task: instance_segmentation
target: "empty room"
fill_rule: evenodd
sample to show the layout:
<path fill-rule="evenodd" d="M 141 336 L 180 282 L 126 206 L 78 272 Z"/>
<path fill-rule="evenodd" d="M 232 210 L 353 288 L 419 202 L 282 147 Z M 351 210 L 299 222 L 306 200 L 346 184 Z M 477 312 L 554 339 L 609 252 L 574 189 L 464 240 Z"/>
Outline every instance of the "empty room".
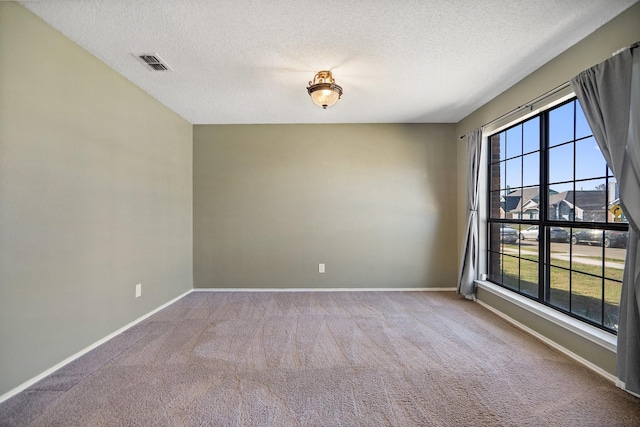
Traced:
<path fill-rule="evenodd" d="M 354 1 L 36 0 L 0 2 L 0 426 L 194 426 L 640 426 L 640 4 L 637 0 L 437 1 Z"/>

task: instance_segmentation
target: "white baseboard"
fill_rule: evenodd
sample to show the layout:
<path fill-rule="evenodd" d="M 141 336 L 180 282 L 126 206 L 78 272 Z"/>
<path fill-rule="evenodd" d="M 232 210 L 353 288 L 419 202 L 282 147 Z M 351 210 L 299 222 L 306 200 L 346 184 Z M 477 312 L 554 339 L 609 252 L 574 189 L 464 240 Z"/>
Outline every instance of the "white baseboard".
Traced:
<path fill-rule="evenodd" d="M 87 347 L 62 361 L 57 364 L 0 396 L 0 403 L 1 403 L 19 393 L 73 361 L 125 331 L 133 326 L 137 324 L 159 311 L 179 300 L 193 291 L 192 289 L 175 298 L 137 319 L 114 332 Z"/>
<path fill-rule="evenodd" d="M 613 375 L 594 364 L 571 351 L 552 340 L 519 322 L 491 306 L 479 300 L 475 300 L 478 304 L 502 318 L 520 329 L 559 351 L 578 362 L 616 384 L 618 383 L 618 379 Z"/>
<path fill-rule="evenodd" d="M 440 287 L 436 288 L 424 287 L 422 288 L 194 288 L 193 292 L 394 292 L 392 291 L 403 292 L 418 291 L 423 292 L 427 291 L 434 292 L 454 292 L 458 289 L 454 287 Z"/>

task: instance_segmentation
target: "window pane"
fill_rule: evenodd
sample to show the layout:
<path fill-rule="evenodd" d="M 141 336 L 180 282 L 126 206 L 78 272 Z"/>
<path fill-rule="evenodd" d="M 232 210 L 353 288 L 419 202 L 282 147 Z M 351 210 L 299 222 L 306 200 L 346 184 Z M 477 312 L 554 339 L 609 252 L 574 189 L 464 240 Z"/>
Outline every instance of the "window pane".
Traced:
<path fill-rule="evenodd" d="M 605 248 L 605 255 L 604 276 L 607 278 L 622 281 L 626 252 L 626 241 L 628 232 L 615 231 L 606 231 L 606 238 L 612 238 L 611 233 L 622 235 L 621 241 L 615 241 L 616 244 Z"/>
<path fill-rule="evenodd" d="M 504 157 L 504 144 L 502 134 L 497 134 L 490 137 L 491 154 L 490 163 L 494 163 L 500 160 Z"/>
<path fill-rule="evenodd" d="M 554 184 L 550 186 L 549 190 L 550 194 L 557 194 L 569 191 L 573 191 L 574 187 L 574 186 L 573 182 L 567 182 L 569 183 L 558 184 Z"/>
<path fill-rule="evenodd" d="M 503 285 L 515 290 L 519 290 L 519 260 L 517 257 L 507 256 L 505 255 L 503 258 L 503 272 L 502 283 Z"/>
<path fill-rule="evenodd" d="M 550 267 L 550 292 L 548 302 L 557 307 L 562 308 L 568 311 L 569 309 L 569 294 L 570 272 L 566 270 L 555 267 Z"/>
<path fill-rule="evenodd" d="M 509 191 L 504 197 L 504 206 L 506 217 L 513 219 L 537 219 L 539 215 L 538 212 L 538 202 L 539 192 L 538 187 L 528 187 Z"/>
<path fill-rule="evenodd" d="M 539 163 L 540 153 L 536 152 L 531 154 L 523 156 L 523 186 L 530 186 L 539 185 L 540 167 L 540 161 Z"/>
<path fill-rule="evenodd" d="M 500 232 L 501 252 L 506 253 L 513 255 L 518 255 L 518 245 L 517 247 L 518 234 L 517 230 L 509 225 L 500 224 Z"/>
<path fill-rule="evenodd" d="M 601 246 L 603 239 L 603 230 L 593 229 L 589 229 L 573 228 L 571 236 L 571 243 L 574 245 L 578 245 Z M 586 254 L 585 251 L 578 247 L 574 247 L 574 254 Z"/>
<path fill-rule="evenodd" d="M 549 145 L 550 147 L 570 141 L 574 139 L 574 117 L 573 113 L 574 107 L 574 101 L 561 107 L 554 109 L 549 112 Z"/>
<path fill-rule="evenodd" d="M 530 120 L 529 120 L 523 124 L 524 138 L 524 145 L 523 152 L 527 153 L 540 150 L 540 117 L 536 117 Z"/>
<path fill-rule="evenodd" d="M 504 202 L 503 207 L 505 213 L 505 217 L 510 219 L 514 217 L 514 216 L 519 217 L 520 210 L 521 190 L 511 190 L 506 193 L 503 197 Z"/>
<path fill-rule="evenodd" d="M 594 138 L 592 137 L 576 142 L 576 149 L 575 153 L 576 161 L 576 168 L 575 179 L 584 179 L 605 177 L 607 173 L 607 169 L 606 162 Z"/>
<path fill-rule="evenodd" d="M 548 234 L 550 242 L 565 243 L 569 243 L 570 237 L 570 230 L 562 227 L 551 226 L 553 227 L 546 227 Z M 568 248 L 568 246 L 565 247 Z"/>
<path fill-rule="evenodd" d="M 520 244 L 528 247 L 531 246 L 531 247 L 535 246 L 537 252 L 537 246 L 539 227 L 536 225 L 530 226 L 522 225 L 520 230 L 520 234 L 519 236 L 520 240 Z"/>
<path fill-rule="evenodd" d="M 571 257 L 570 248 L 567 243 L 559 244 L 555 244 L 551 243 L 550 263 L 551 265 L 568 269 L 570 269 L 571 265 L 570 258 Z"/>
<path fill-rule="evenodd" d="M 522 158 L 520 157 L 514 158 L 516 159 L 507 160 L 506 171 L 506 187 L 508 188 L 515 189 L 522 186 Z"/>
<path fill-rule="evenodd" d="M 521 213 L 522 219 L 539 219 L 539 186 L 533 187 L 527 187 L 523 188 L 522 192 Z"/>
<path fill-rule="evenodd" d="M 498 162 L 500 163 L 495 163 L 491 165 L 491 190 L 496 190 L 505 188 L 506 183 L 505 180 L 505 162 Z"/>
<path fill-rule="evenodd" d="M 525 260 L 520 260 L 520 291 L 528 295 L 538 298 L 538 263 Z"/>
<path fill-rule="evenodd" d="M 617 181 L 613 178 L 609 178 L 608 183 L 607 201 L 608 205 L 608 222 L 620 222 L 627 223 L 628 221 L 620 204 L 619 193 L 619 189 Z"/>
<path fill-rule="evenodd" d="M 575 210 L 574 198 L 573 183 L 568 183 L 570 184 L 556 185 L 549 189 L 548 198 L 549 202 L 548 211 L 548 216 L 549 220 L 572 221 L 574 220 Z"/>
<path fill-rule="evenodd" d="M 573 153 L 574 155 L 573 144 L 567 144 L 549 149 L 549 183 L 553 183 L 569 181 L 574 179 L 574 173 L 573 168 L 574 162 Z"/>
<path fill-rule="evenodd" d="M 574 197 L 575 203 L 575 221 L 600 222 L 605 222 L 607 217 L 607 207 L 605 185 L 605 179 L 593 180 L 576 182 L 576 189 Z"/>
<path fill-rule="evenodd" d="M 611 252 L 613 252 L 615 248 L 626 248 L 627 244 L 628 236 L 628 231 L 606 230 L 604 237 L 604 244 L 605 248 L 611 248 Z"/>
<path fill-rule="evenodd" d="M 493 252 L 489 252 L 489 271 L 488 276 L 489 280 L 493 281 L 497 283 L 502 283 L 501 266 L 501 260 L 502 256 L 500 254 Z"/>
<path fill-rule="evenodd" d="M 571 267 L 574 271 L 578 271 L 590 274 L 601 276 L 603 275 L 603 252 L 601 246 L 594 246 L 587 244 L 577 244 L 572 248 Z M 584 231 L 601 233 L 601 230 L 581 230 Z"/>
<path fill-rule="evenodd" d="M 520 246 L 520 255 L 522 259 L 524 259 L 537 262 L 539 259 L 539 246 L 537 240 L 522 240 L 519 242 Z"/>
<path fill-rule="evenodd" d="M 592 135 L 592 132 L 587 122 L 580 104 L 577 100 L 576 103 L 576 139 Z"/>
<path fill-rule="evenodd" d="M 603 286 L 601 277 L 595 277 L 573 271 L 571 284 L 572 292 L 572 298 L 571 311 L 575 314 L 589 319 L 597 323 L 601 323 L 602 315 L 602 292 Z"/>
<path fill-rule="evenodd" d="M 606 327 L 617 331 L 618 327 L 619 310 L 619 306 L 621 290 L 621 284 L 622 283 L 610 280 L 605 280 L 604 284 L 605 300 L 605 307 L 603 319 L 603 325 Z"/>
<path fill-rule="evenodd" d="M 500 225 L 502 224 L 491 223 L 489 229 L 489 250 L 496 252 L 500 252 L 501 247 L 500 236 Z"/>
<path fill-rule="evenodd" d="M 491 136 L 491 161 L 496 162 L 500 160 L 504 160 L 506 157 L 505 132 L 502 132 Z"/>
<path fill-rule="evenodd" d="M 489 239 L 490 249 L 495 252 L 502 252 L 502 238 L 503 240 L 502 231 L 502 224 L 491 224 L 489 235 Z"/>
<path fill-rule="evenodd" d="M 490 218 L 504 218 L 503 204 L 501 194 L 498 190 L 490 193 L 490 214 L 489 212 Z"/>
<path fill-rule="evenodd" d="M 520 125 L 506 131 L 506 140 L 507 154 L 507 158 L 511 158 L 522 154 L 522 126 Z"/>
<path fill-rule="evenodd" d="M 552 230 L 551 233 L 552 239 L 550 243 L 550 263 L 555 266 L 570 268 L 570 254 L 571 248 L 569 243 L 570 229 L 561 229 L 566 231 L 558 236 L 558 241 L 554 241 L 553 237 L 554 235 Z M 560 228 L 558 227 L 550 227 L 553 229 Z M 565 239 L 564 241 L 560 241 L 560 238 Z"/>

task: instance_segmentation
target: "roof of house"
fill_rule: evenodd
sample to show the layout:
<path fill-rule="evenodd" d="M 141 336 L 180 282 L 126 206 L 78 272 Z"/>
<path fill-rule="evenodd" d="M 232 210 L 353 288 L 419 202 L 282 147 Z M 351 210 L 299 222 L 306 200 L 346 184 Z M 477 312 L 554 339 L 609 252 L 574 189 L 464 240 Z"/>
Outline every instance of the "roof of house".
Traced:
<path fill-rule="evenodd" d="M 539 197 L 539 187 L 529 187 L 521 189 L 514 190 L 510 192 L 504 197 L 505 201 L 505 211 L 520 211 L 523 205 L 527 204 L 529 201 L 533 201 L 537 204 Z"/>
<path fill-rule="evenodd" d="M 576 191 L 567 191 L 555 194 L 550 196 L 549 201 L 549 205 L 555 205 L 563 201 L 565 201 L 571 204 L 579 207 L 584 210 L 599 210 L 606 209 L 606 192 L 602 190 L 580 190 Z"/>

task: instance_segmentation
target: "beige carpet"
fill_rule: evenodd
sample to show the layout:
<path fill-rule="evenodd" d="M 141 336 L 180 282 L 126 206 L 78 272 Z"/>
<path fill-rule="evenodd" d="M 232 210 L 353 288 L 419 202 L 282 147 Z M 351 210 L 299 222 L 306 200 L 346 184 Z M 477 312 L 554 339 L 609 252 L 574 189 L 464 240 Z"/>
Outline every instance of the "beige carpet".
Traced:
<path fill-rule="evenodd" d="M 189 295 L 0 405 L 0 425 L 73 426 L 189 426 L 193 425 L 236 426 L 640 426 L 640 401 L 615 387 L 611 383 L 513 327 L 477 305 L 451 293 L 410 292 L 226 293 L 197 292 Z"/>

